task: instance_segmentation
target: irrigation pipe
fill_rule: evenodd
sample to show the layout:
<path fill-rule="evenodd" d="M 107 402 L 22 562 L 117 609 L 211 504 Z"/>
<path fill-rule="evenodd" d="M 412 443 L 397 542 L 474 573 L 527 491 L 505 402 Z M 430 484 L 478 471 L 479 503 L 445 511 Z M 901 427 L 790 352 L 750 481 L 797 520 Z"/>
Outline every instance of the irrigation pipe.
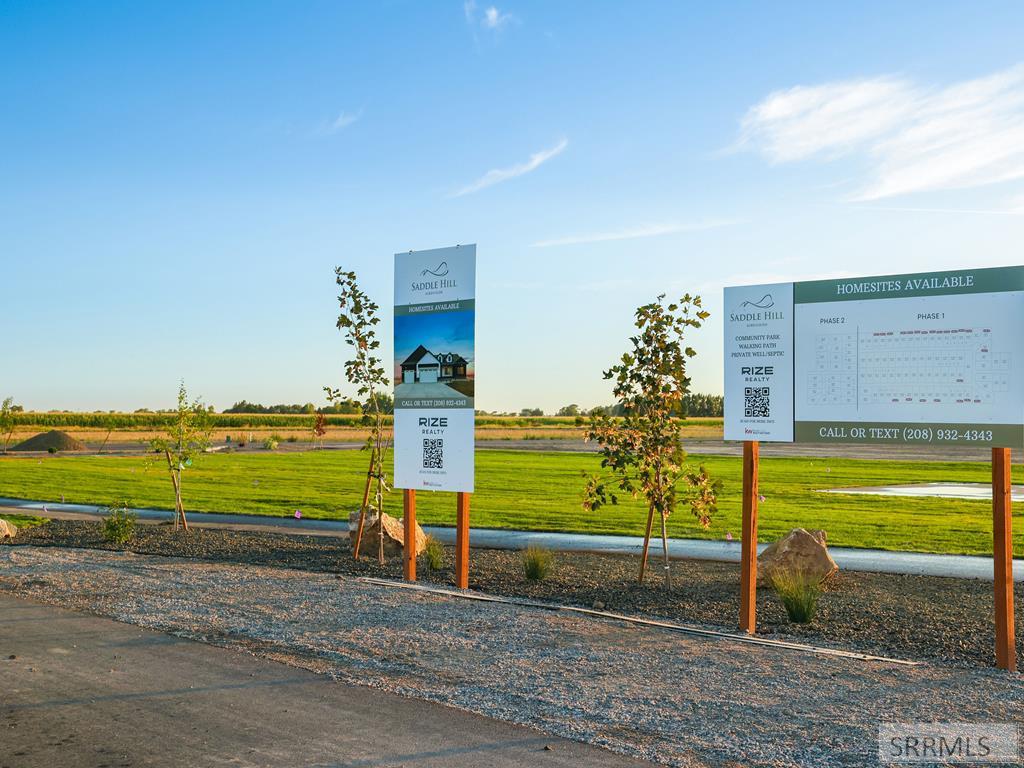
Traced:
<path fill-rule="evenodd" d="M 859 653 L 837 649 L 783 641 L 747 635 L 716 631 L 667 622 L 628 616 L 609 612 L 557 604 L 494 596 L 477 593 L 371 577 L 359 577 L 358 581 L 379 586 L 399 588 L 470 600 L 511 605 L 519 607 L 580 614 L 657 628 L 694 636 L 707 637 L 748 644 L 863 661 L 872 661 L 905 666 L 918 666 L 922 662 Z"/>

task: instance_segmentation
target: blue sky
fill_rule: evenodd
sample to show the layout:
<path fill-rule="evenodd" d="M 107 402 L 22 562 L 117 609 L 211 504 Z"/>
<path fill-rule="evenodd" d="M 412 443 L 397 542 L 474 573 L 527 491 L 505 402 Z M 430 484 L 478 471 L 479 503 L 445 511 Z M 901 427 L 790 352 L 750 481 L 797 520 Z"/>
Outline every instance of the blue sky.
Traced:
<path fill-rule="evenodd" d="M 648 3 L 436 2 L 365 3 L 0 3 L 0 248 L 6 328 L 0 389 L 32 409 L 169 407 L 179 379 L 221 409 L 236 400 L 320 402 L 321 386 L 340 384 L 345 348 L 335 327 L 333 266 L 355 269 L 388 313 L 394 251 L 478 243 L 477 406 L 491 410 L 609 402 L 601 372 L 624 351 L 633 309 L 659 293 L 701 292 L 717 317 L 724 283 L 1020 263 L 1024 219 L 1024 4 L 1008 3 Z M 695 389 L 721 392 L 721 326 L 715 318 L 692 339 L 700 354 L 692 368 Z M 384 323 L 384 359 L 391 359 L 390 322 Z"/>

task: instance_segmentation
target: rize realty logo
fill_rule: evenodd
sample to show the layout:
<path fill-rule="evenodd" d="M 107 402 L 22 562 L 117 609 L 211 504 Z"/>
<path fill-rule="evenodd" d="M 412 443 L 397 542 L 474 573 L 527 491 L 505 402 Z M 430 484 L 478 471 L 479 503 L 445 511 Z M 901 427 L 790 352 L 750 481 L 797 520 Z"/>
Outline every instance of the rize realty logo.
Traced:
<path fill-rule="evenodd" d="M 926 764 L 958 765 L 963 764 L 1019 764 L 1021 757 L 1018 726 L 1014 724 L 990 723 L 880 723 L 878 729 L 878 758 L 881 765 Z"/>

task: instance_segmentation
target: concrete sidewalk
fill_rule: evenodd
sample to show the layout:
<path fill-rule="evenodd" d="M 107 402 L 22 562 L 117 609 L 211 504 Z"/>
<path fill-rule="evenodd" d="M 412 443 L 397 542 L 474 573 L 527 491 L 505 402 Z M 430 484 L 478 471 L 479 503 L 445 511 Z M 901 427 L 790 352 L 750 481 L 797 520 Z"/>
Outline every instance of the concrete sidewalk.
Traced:
<path fill-rule="evenodd" d="M 0 763 L 3 768 L 51 768 L 55 766 L 231 766 L 268 768 L 368 766 L 641 766 L 645 763 L 596 748 L 432 703 L 332 681 L 328 676 L 109 620 L 0 595 L 0 677 L 2 681 Z"/>
<path fill-rule="evenodd" d="M 899 552 L 829 546 L 829 552 L 842 570 L 993 580 L 993 566 L 991 557 Z M 519 550 L 533 544 L 558 551 L 578 551 L 614 554 L 638 554 L 642 548 L 642 538 L 634 536 L 600 535 L 472 528 L 470 540 L 473 548 Z M 199 527 L 223 528 L 303 535 L 348 536 L 348 521 L 268 517 L 259 515 L 202 513 L 193 512 L 188 514 L 189 524 Z M 0 513 L 25 514 L 61 519 L 97 519 L 103 514 L 94 506 L 74 504 L 37 502 L 0 498 Z M 740 542 L 682 539 L 669 539 L 669 554 L 671 558 L 732 562 L 740 561 Z M 165 510 L 136 509 L 141 522 L 165 522 L 173 519 L 172 512 Z M 455 528 L 424 525 L 424 530 L 443 543 L 455 544 Z M 1013 564 L 1014 581 L 1024 581 L 1024 560 L 1016 559 Z M 768 544 L 760 543 L 759 552 Z"/>

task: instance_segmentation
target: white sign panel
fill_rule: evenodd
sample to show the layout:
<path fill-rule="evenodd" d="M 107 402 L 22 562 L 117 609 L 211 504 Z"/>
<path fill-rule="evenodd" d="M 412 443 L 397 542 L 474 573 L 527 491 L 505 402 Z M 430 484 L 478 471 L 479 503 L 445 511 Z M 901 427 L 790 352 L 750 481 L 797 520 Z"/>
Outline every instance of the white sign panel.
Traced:
<path fill-rule="evenodd" d="M 801 442 L 888 443 L 1024 447 L 1024 266 L 800 282 L 791 284 L 726 289 L 725 402 L 725 438 L 732 440 L 795 440 Z M 787 362 L 771 366 L 769 354 Z"/>
<path fill-rule="evenodd" d="M 791 442 L 793 438 L 793 285 L 788 283 L 725 288 L 725 380 L 724 403 L 726 440 L 753 440 L 769 442 Z"/>
<path fill-rule="evenodd" d="M 395 384 L 394 434 L 395 478 L 396 488 L 472 492 L 474 485 L 475 301 L 475 245 L 395 254 L 394 380 Z"/>

